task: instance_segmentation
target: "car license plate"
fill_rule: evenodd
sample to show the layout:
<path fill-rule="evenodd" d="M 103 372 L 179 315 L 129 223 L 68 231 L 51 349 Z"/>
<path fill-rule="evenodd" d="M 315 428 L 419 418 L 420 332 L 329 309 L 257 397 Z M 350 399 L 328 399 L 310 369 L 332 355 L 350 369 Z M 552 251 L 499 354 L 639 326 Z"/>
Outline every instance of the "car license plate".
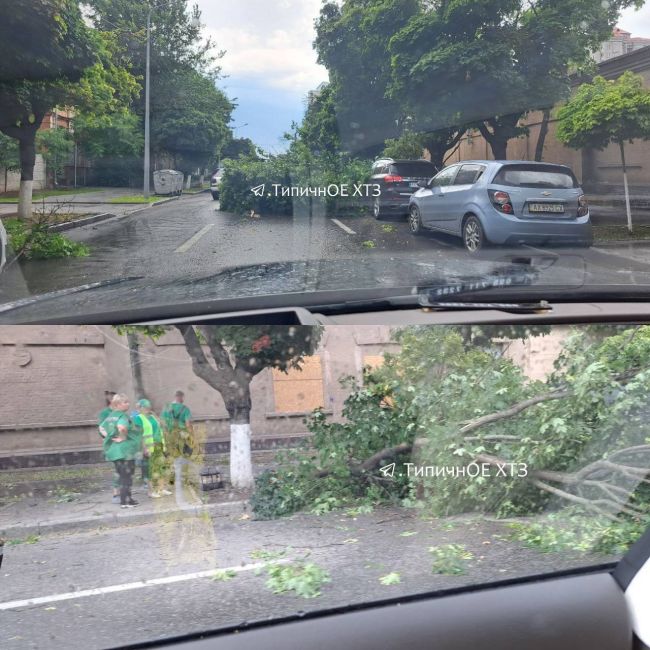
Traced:
<path fill-rule="evenodd" d="M 412 188 L 416 188 L 418 187 L 418 183 L 416 182 L 410 182 L 409 185 Z"/>
<path fill-rule="evenodd" d="M 537 213 L 564 213 L 565 209 L 563 204 L 549 203 L 529 203 L 529 211 Z"/>

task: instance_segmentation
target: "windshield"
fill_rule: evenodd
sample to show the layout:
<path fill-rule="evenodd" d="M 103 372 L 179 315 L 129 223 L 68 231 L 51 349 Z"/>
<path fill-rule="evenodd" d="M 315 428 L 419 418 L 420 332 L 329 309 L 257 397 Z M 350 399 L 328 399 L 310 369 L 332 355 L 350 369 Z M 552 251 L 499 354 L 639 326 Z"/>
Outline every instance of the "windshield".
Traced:
<path fill-rule="evenodd" d="M 556 273 L 538 273 L 534 287 L 547 299 L 587 300 L 605 294 L 619 298 L 650 296 L 650 164 L 647 153 L 650 117 L 650 12 L 642 1 L 625 0 L 455 5 L 430 0 L 338 1 L 186 0 L 45 0 L 3 13 L 0 29 L 4 55 L 0 65 L 0 227 L 0 313 L 6 323 L 79 315 L 79 323 L 93 311 L 128 313 L 138 308 L 162 319 L 181 304 L 197 315 L 208 301 L 217 305 L 236 298 L 242 310 L 253 309 L 272 297 L 275 305 L 296 306 L 353 299 L 356 292 L 408 295 L 419 287 L 485 279 L 539 250 L 557 257 L 554 269 L 580 266 L 570 295 Z M 484 168 L 491 177 L 505 161 L 494 182 L 504 186 L 495 199 L 470 172 Z M 40 296 L 48 303 L 38 311 L 11 311 L 9 305 Z M 526 197 L 508 187 L 536 190 Z M 418 185 L 442 172 L 433 186 Z"/>
<path fill-rule="evenodd" d="M 493 181 L 494 184 L 505 185 L 516 187 L 530 188 L 543 187 L 559 189 L 577 188 L 578 184 L 574 176 L 567 170 L 545 166 L 536 168 L 529 166 L 505 166 L 499 170 Z"/>
<path fill-rule="evenodd" d="M 119 647 L 218 629 L 415 596 L 614 564 L 650 525 L 649 470 L 650 326 L 519 326 L 386 327 L 182 326 L 174 327 L 0 326 L 0 371 L 2 375 L 0 478 L 0 647 L 84 650 Z M 535 621 L 521 620 L 521 629 L 537 635 Z"/>

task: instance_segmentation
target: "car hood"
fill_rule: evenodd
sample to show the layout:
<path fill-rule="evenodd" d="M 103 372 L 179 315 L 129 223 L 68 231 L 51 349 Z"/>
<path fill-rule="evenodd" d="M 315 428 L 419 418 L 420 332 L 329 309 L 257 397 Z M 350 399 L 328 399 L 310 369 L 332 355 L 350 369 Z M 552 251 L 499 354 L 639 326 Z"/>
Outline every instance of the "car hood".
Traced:
<path fill-rule="evenodd" d="M 15 299 L 0 304 L 0 323 L 51 322 L 117 322 L 250 309 L 323 305 L 331 302 L 414 294 L 423 289 L 452 287 L 459 290 L 482 282 L 495 287 L 507 287 L 509 282 L 527 286 L 532 295 L 540 292 L 578 289 L 583 285 L 585 274 L 584 262 L 579 255 L 519 255 L 495 255 L 493 259 L 432 261 L 428 255 L 403 257 L 385 256 L 330 260 L 308 260 L 261 264 L 228 268 L 207 276 L 158 281 L 147 278 L 116 278 L 46 294 Z"/>

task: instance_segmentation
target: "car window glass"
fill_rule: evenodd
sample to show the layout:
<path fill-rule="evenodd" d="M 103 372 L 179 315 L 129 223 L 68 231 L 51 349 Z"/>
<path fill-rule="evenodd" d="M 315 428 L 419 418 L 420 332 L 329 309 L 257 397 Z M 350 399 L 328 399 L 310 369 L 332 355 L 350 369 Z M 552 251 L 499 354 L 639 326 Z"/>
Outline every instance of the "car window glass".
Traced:
<path fill-rule="evenodd" d="M 458 169 L 457 165 L 443 170 L 432 180 L 431 185 L 434 187 L 442 187 L 446 186 L 451 185 L 454 177 Z"/>
<path fill-rule="evenodd" d="M 523 166 L 509 165 L 500 169 L 493 182 L 496 184 L 506 185 L 514 187 L 535 188 L 566 189 L 579 187 L 574 175 L 569 170 L 558 167 L 548 166 Z"/>
<path fill-rule="evenodd" d="M 391 173 L 394 173 L 404 177 L 425 179 L 430 178 L 435 169 L 430 163 L 416 162 L 404 162 L 391 165 Z"/>
<path fill-rule="evenodd" d="M 478 178 L 482 172 L 484 167 L 477 165 L 463 165 L 460 169 L 454 181 L 454 185 L 464 185 L 473 184 Z"/>
<path fill-rule="evenodd" d="M 650 409 L 650 325 L 472 325 L 404 327 L 383 325 L 267 326 L 213 326 L 204 324 L 149 328 L 0 326 L 2 452 L 0 458 L 1 648 L 80 650 L 121 647 L 255 621 L 368 603 L 602 565 L 618 561 L 650 524 L 648 413 Z M 255 374 L 233 370 L 251 366 Z"/>

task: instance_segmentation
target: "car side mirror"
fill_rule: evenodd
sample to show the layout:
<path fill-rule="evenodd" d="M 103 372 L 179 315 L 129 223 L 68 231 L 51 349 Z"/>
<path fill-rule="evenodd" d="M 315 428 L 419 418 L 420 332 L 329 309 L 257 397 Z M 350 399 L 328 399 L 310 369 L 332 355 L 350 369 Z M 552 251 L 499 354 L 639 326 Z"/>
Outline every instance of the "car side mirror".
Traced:
<path fill-rule="evenodd" d="M 428 188 L 429 186 L 429 182 L 424 180 L 422 180 L 418 182 L 418 187 L 423 188 Z"/>

